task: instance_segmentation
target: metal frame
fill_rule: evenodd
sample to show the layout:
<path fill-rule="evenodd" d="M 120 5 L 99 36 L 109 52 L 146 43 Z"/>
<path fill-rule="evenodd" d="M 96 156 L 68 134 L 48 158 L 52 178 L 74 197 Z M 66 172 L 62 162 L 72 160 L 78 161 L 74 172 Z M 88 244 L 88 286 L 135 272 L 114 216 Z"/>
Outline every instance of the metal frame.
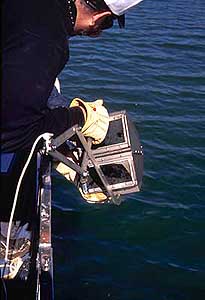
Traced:
<path fill-rule="evenodd" d="M 124 151 L 126 151 L 129 147 L 130 149 L 131 144 L 129 135 L 128 124 L 127 118 L 126 111 L 122 111 L 118 112 L 110 113 L 109 118 L 110 125 L 112 121 L 120 120 L 122 123 L 123 136 L 124 140 L 123 142 L 115 144 L 115 143 L 111 145 L 107 146 L 101 146 L 100 148 L 94 149 L 93 148 L 93 152 L 95 156 L 96 157 L 104 155 L 106 156 L 109 152 L 115 153 L 114 152 L 118 153 Z"/>
<path fill-rule="evenodd" d="M 39 190 L 38 194 L 39 216 L 39 240 L 37 256 L 37 281 L 36 300 L 53 300 L 54 298 L 53 268 L 53 253 L 51 237 L 51 159 L 46 155 L 41 155 L 41 159 L 39 177 Z"/>
<path fill-rule="evenodd" d="M 86 140 L 84 136 L 81 132 L 81 128 L 77 125 L 74 126 L 66 131 L 55 139 L 51 139 L 49 145 L 47 144 L 46 153 L 71 168 L 79 175 L 80 179 L 78 182 L 84 194 L 96 192 L 102 192 L 106 194 L 107 198 L 107 202 L 111 202 L 118 205 L 121 203 L 120 195 L 123 194 L 137 192 L 140 190 L 142 182 L 143 164 L 143 152 L 137 131 L 133 123 L 129 119 L 125 111 L 111 113 L 109 116 L 110 128 L 104 142 L 101 144 L 93 147 L 91 139 Z M 123 161 L 124 159 L 129 165 L 129 169 L 131 178 L 130 182 L 124 182 L 116 184 L 109 184 L 101 166 Z M 77 164 L 70 160 L 56 149 L 67 141 L 71 143 L 70 139 L 75 136 L 76 136 L 80 142 L 81 146 L 80 147 L 83 154 L 81 163 Z M 92 190 L 92 188 L 88 188 L 88 181 L 89 177 L 88 168 L 93 166 L 102 184 L 103 190 L 99 188 Z M 121 135 L 122 139 L 115 143 L 115 134 Z M 119 124 L 113 123 L 111 122 L 119 119 Z M 78 147 L 74 144 L 73 144 L 73 149 Z"/>
<path fill-rule="evenodd" d="M 74 125 L 74 126 L 66 131 L 55 139 L 51 139 L 50 147 L 47 151 L 47 155 L 48 154 L 54 158 L 57 159 L 62 162 L 66 165 L 71 168 L 75 171 L 80 175 L 80 181 L 82 184 L 82 189 L 84 186 L 84 190 L 86 190 L 86 183 L 89 175 L 87 171 L 88 159 L 92 162 L 95 167 L 96 171 L 106 190 L 108 197 L 109 200 L 116 204 L 120 204 L 119 201 L 118 197 L 113 193 L 111 188 L 107 181 L 107 180 L 102 171 L 100 167 L 100 165 L 95 158 L 95 157 L 92 152 L 91 147 L 92 143 L 90 139 L 87 141 L 81 132 L 81 128 L 77 125 Z M 77 136 L 81 143 L 85 151 L 84 154 L 82 162 L 80 166 L 74 163 L 68 159 L 57 150 L 57 148 L 72 137 L 75 135 L 77 135 Z"/>

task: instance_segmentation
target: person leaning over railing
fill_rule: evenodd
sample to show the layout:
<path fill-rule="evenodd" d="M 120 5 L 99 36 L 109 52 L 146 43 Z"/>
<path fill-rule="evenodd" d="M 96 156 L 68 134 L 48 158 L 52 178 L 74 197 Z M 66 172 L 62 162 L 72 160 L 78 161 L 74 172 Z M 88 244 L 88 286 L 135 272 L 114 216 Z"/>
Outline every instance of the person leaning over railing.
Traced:
<path fill-rule="evenodd" d="M 104 30 L 112 27 L 114 20 L 118 21 L 120 27 L 124 27 L 125 23 L 124 13 L 142 0 L 45 0 L 22 0 L 18 1 L 4 0 L 2 6 L 2 59 L 1 130 L 1 153 L 10 153 L 23 150 L 30 149 L 36 139 L 45 132 L 50 132 L 57 136 L 75 124 L 80 124 L 84 135 L 92 138 L 94 143 L 100 143 L 105 137 L 108 129 L 109 121 L 108 113 L 102 101 L 89 102 L 80 99 L 72 101 L 70 106 L 55 105 L 52 109 L 48 107 L 48 100 L 53 89 L 56 78 L 65 66 L 69 58 L 68 43 L 68 38 L 78 35 L 97 37 Z M 0 221 L 2 221 L 2 211 L 0 206 Z M 6 205 L 1 199 L 1 205 Z"/>

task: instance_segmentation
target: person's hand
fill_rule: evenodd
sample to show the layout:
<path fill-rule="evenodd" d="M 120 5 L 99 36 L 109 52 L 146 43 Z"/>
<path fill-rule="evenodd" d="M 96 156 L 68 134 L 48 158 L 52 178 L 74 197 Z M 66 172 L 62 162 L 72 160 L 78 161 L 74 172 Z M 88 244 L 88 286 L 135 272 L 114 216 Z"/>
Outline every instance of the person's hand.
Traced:
<path fill-rule="evenodd" d="M 77 98 L 76 98 L 71 101 L 70 107 L 80 107 L 82 110 L 84 114 L 85 119 L 85 123 L 82 129 L 82 132 L 85 137 L 91 137 L 93 140 L 93 144 L 98 144 L 102 142 L 105 138 L 108 130 L 109 124 L 109 115 L 107 110 L 104 106 L 103 104 L 103 100 L 97 100 L 93 102 L 86 102 L 81 99 Z"/>

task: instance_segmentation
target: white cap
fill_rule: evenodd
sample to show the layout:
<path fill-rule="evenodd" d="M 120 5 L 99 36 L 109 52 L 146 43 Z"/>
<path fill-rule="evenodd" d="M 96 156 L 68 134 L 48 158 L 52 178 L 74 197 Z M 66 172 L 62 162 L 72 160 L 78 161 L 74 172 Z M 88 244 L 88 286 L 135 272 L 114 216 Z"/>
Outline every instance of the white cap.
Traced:
<path fill-rule="evenodd" d="M 113 14 L 117 15 L 118 16 L 122 15 L 130 8 L 136 5 L 143 0 L 104 0 L 104 1 L 108 7 L 109 7 Z"/>

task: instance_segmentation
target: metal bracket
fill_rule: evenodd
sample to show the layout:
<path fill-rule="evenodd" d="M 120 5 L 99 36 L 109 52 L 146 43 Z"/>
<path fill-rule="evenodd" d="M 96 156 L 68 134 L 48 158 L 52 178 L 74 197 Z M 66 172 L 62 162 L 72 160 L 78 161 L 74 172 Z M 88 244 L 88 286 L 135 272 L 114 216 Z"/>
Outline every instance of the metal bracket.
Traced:
<path fill-rule="evenodd" d="M 51 162 L 49 158 L 45 152 L 41 159 L 41 171 L 40 177 L 41 183 L 39 191 L 39 215 L 40 219 L 39 230 L 39 240 L 37 262 L 37 267 L 39 276 L 38 280 L 39 284 L 37 287 L 37 294 L 41 296 L 37 299 L 50 299 L 50 300 L 54 299 L 53 271 L 53 253 L 51 235 Z"/>
<path fill-rule="evenodd" d="M 91 160 L 98 175 L 106 191 L 109 200 L 118 205 L 120 204 L 120 200 L 117 196 L 113 194 L 112 190 L 105 177 L 102 171 L 100 166 L 97 162 L 92 152 L 91 148 L 92 144 L 92 141 L 89 137 L 87 141 L 81 132 L 81 127 L 74 125 L 74 126 L 67 130 L 59 136 L 51 140 L 51 144 L 49 145 L 49 149 L 47 149 L 47 153 L 54 158 L 63 163 L 75 171 L 80 175 L 80 182 L 84 193 L 87 193 L 87 183 L 88 173 L 87 169 L 88 163 L 88 159 Z M 74 136 L 75 134 L 81 143 L 84 150 L 83 157 L 81 165 L 74 163 L 70 160 L 64 155 L 57 150 L 57 148 Z"/>

